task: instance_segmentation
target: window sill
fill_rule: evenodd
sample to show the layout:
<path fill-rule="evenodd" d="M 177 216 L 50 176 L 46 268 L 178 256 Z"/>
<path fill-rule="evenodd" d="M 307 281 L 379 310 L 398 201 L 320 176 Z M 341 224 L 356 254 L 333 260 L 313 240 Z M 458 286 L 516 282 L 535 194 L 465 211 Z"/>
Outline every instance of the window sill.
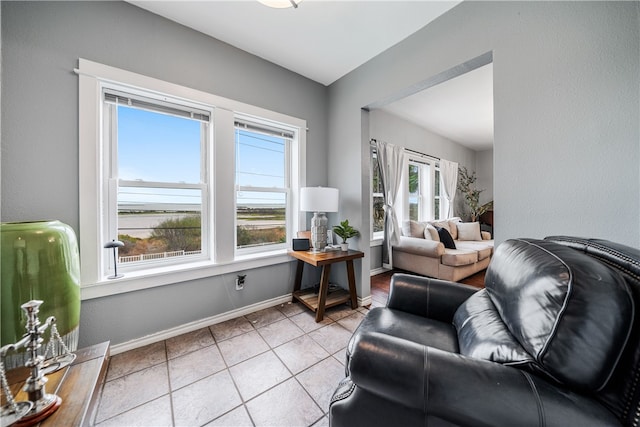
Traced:
<path fill-rule="evenodd" d="M 292 261 L 291 257 L 287 255 L 287 249 L 275 251 L 241 256 L 232 261 L 214 264 L 202 261 L 178 266 L 169 266 L 150 269 L 143 271 L 125 273 L 124 277 L 117 279 L 104 279 L 94 283 L 81 285 L 81 299 L 86 300 L 173 284 L 182 282 L 258 268 Z"/>
<path fill-rule="evenodd" d="M 382 238 L 378 238 L 380 239 L 372 239 L 370 242 L 370 247 L 373 247 L 382 246 L 383 244 L 384 239 Z"/>

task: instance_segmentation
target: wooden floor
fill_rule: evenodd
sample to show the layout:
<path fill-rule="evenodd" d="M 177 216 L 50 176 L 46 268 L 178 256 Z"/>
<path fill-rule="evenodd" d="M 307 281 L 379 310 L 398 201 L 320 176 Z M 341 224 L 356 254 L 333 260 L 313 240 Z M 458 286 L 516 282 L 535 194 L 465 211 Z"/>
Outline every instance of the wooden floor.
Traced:
<path fill-rule="evenodd" d="M 401 271 L 393 270 L 380 274 L 371 277 L 371 292 L 373 301 L 372 306 L 385 306 L 389 291 L 389 285 L 391 277 L 394 274 Z M 459 282 L 480 288 L 484 287 L 485 270 L 481 271 Z"/>

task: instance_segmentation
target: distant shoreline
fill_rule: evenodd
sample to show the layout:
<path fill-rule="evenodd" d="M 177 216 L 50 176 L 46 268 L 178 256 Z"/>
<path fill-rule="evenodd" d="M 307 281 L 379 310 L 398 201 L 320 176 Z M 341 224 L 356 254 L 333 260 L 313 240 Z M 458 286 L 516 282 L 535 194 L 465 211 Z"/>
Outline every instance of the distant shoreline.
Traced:
<path fill-rule="evenodd" d="M 167 220 L 199 215 L 198 214 L 185 212 L 175 213 L 169 213 L 163 212 L 161 213 L 134 213 L 119 215 L 118 220 L 118 229 L 119 234 L 125 234 L 135 238 L 139 238 L 144 239 L 150 237 L 154 227 Z M 237 225 L 244 226 L 249 226 L 255 229 L 271 228 L 275 226 L 285 226 L 285 220 L 278 220 L 262 218 L 260 217 L 271 217 L 274 215 L 265 215 L 263 211 L 262 216 L 258 213 L 254 214 L 251 219 L 246 219 L 240 218 Z M 247 217 L 246 213 L 242 211 L 242 216 Z"/>

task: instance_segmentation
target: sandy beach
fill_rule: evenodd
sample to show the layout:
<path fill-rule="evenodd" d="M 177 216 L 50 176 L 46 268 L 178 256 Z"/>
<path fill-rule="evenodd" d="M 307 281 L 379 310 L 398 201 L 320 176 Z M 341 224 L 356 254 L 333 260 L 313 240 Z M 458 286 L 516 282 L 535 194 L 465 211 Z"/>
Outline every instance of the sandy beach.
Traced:
<path fill-rule="evenodd" d="M 149 214 L 134 214 L 120 215 L 118 219 L 119 223 L 119 234 L 126 234 L 136 238 L 149 238 L 154 227 L 166 220 L 184 217 L 193 214 L 178 213 L 180 214 L 162 213 L 151 213 Z M 238 225 L 250 226 L 255 229 L 270 228 L 276 226 L 284 226 L 285 222 L 281 220 L 253 219 L 252 220 L 240 219 Z"/>

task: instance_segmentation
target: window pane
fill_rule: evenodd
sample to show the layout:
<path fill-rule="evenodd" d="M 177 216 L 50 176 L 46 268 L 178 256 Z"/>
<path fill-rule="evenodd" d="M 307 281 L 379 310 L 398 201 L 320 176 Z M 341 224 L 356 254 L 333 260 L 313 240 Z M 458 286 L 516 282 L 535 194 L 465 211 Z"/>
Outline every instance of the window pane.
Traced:
<path fill-rule="evenodd" d="M 434 185 L 435 189 L 435 197 L 439 197 L 440 195 L 440 171 L 441 170 L 437 169 L 435 171 L 435 181 Z"/>
<path fill-rule="evenodd" d="M 380 232 L 384 230 L 384 198 L 381 196 L 373 196 L 373 207 L 372 211 L 373 217 L 373 232 Z"/>
<path fill-rule="evenodd" d="M 377 156 L 374 152 L 372 160 L 372 193 L 383 193 L 383 189 L 382 182 L 380 175 L 380 170 Z"/>
<path fill-rule="evenodd" d="M 236 128 L 236 185 L 241 186 L 280 188 L 285 188 L 285 159 L 286 139 L 278 137 L 265 135 L 261 133 L 244 130 Z"/>
<path fill-rule="evenodd" d="M 117 238 L 126 244 L 118 250 L 120 264 L 197 255 L 202 253 L 202 188 L 179 188 L 186 183 L 197 184 L 201 183 L 201 151 L 204 126 L 201 122 L 185 118 L 123 106 L 117 106 L 117 127 L 118 180 L 167 183 L 167 186 L 139 186 L 119 185 L 117 196 Z"/>
<path fill-rule="evenodd" d="M 203 125 L 199 121 L 122 106 L 118 106 L 118 178 L 128 180 L 137 180 L 157 182 L 174 182 L 197 183 L 201 182 L 201 134 Z"/>
<path fill-rule="evenodd" d="M 418 198 L 409 196 L 409 219 L 412 220 L 418 221 L 419 219 L 419 209 Z"/>
<path fill-rule="evenodd" d="M 419 175 L 420 170 L 419 166 L 411 164 L 409 166 L 409 192 L 410 196 L 416 196 L 419 194 L 420 174 Z"/>
<path fill-rule="evenodd" d="M 371 162 L 372 169 L 371 178 L 372 204 L 371 209 L 372 219 L 371 223 L 372 227 L 372 233 L 381 233 L 384 229 L 384 201 L 383 188 L 379 163 L 376 150 L 372 148 L 371 153 Z"/>
<path fill-rule="evenodd" d="M 119 262 L 126 263 L 180 257 L 200 254 L 202 249 L 201 206 L 201 190 L 191 189 L 133 187 L 120 187 L 118 193 L 119 202 L 118 207 L 118 238 L 126 245 L 118 250 Z"/>
<path fill-rule="evenodd" d="M 237 248 L 244 248 L 286 243 L 286 194 L 273 192 L 243 191 L 237 191 L 237 220 L 236 224 L 237 238 Z"/>
<path fill-rule="evenodd" d="M 410 164 L 409 167 L 409 219 L 414 220 L 419 220 L 420 181 L 420 167 L 414 164 Z"/>

